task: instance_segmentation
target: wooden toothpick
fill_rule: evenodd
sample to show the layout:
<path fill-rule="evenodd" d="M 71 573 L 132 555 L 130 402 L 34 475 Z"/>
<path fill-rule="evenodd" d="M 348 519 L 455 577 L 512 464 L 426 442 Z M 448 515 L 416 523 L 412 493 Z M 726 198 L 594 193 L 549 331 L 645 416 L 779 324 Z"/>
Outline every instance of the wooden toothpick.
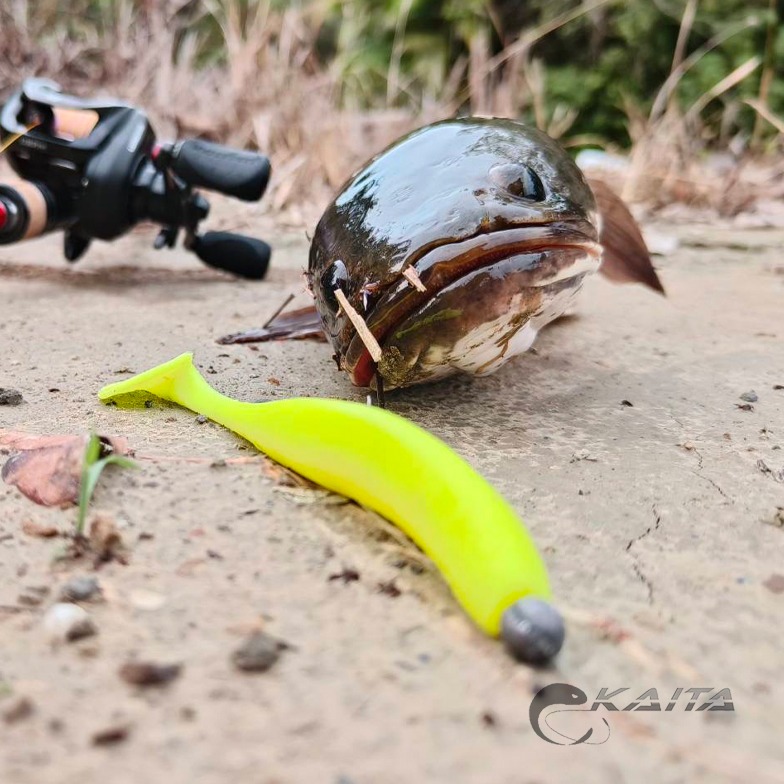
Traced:
<path fill-rule="evenodd" d="M 420 292 L 426 292 L 426 287 L 422 282 L 416 271 L 413 267 L 408 267 L 402 271 L 402 275 Z"/>
<path fill-rule="evenodd" d="M 334 293 L 340 305 L 342 310 L 352 323 L 374 362 L 378 363 L 382 356 L 382 349 L 375 337 L 369 329 L 363 318 L 353 307 L 349 302 L 344 292 L 339 288 L 335 288 Z"/>

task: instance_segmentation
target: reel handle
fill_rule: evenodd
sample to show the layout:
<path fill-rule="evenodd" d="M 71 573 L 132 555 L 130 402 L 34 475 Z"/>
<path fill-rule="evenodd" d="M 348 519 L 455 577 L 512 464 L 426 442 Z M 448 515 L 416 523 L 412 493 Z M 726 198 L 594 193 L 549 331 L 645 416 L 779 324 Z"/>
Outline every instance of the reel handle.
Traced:
<path fill-rule="evenodd" d="M 253 152 L 236 150 L 202 140 L 195 139 L 178 142 L 169 153 L 171 170 L 190 185 L 220 192 L 232 197 L 246 201 L 258 201 L 266 189 L 271 170 L 270 162 L 265 156 Z"/>
<path fill-rule="evenodd" d="M 190 248 L 202 262 L 214 268 L 220 269 L 249 280 L 260 280 L 265 277 L 271 256 L 271 247 L 266 243 L 257 239 L 233 233 L 212 231 L 195 237 L 191 243 Z"/>

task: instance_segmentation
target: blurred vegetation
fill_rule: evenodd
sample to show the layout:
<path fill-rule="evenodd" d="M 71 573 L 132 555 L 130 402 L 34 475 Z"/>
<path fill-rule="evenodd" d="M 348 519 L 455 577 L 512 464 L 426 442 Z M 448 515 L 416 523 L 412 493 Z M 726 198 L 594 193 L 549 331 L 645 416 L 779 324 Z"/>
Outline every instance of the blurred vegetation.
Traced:
<path fill-rule="evenodd" d="M 674 98 L 685 111 L 746 63 L 751 73 L 703 108 L 702 126 L 709 138 L 726 142 L 735 133 L 750 135 L 758 121 L 756 112 L 744 100 L 761 98 L 774 114 L 784 113 L 784 3 L 773 0 L 585 0 L 293 0 L 188 0 L 168 5 L 177 31 L 175 48 L 187 48 L 197 65 L 217 64 L 228 57 L 225 25 L 220 21 L 232 15 L 239 31 L 265 16 L 296 13 L 302 23 L 301 34 L 312 38 L 312 56 L 302 67 L 329 69 L 339 86 L 339 100 L 343 107 L 363 109 L 392 106 L 418 108 L 427 103 L 449 104 L 456 111 L 494 112 L 522 116 L 556 133 L 574 135 L 628 145 L 629 116 L 649 114 L 658 91 L 679 60 L 716 41 L 720 43 L 698 59 L 678 83 Z M 157 4 L 156 0 L 76 0 L 66 15 L 56 0 L 27 2 L 28 34 L 46 47 L 67 39 L 89 43 L 109 36 L 123 25 L 142 24 Z"/>
<path fill-rule="evenodd" d="M 510 107 L 514 112 L 546 126 L 563 117 L 571 135 L 585 135 L 627 145 L 629 113 L 648 114 L 658 90 L 670 75 L 688 0 L 641 0 L 581 3 L 570 0 L 353 0 L 333 3 L 321 37 L 320 53 L 340 69 L 344 100 L 368 107 L 381 99 L 403 103 L 442 99 L 444 87 L 458 81 L 461 109 L 470 103 L 470 69 L 472 60 L 488 72 L 490 91 L 516 75 L 509 72 L 517 68 L 523 76 Z M 774 113 L 784 111 L 784 3 L 765 0 L 704 0 L 696 4 L 683 57 L 715 41 L 722 42 L 699 59 L 678 84 L 677 99 L 685 111 L 734 71 L 758 56 L 761 63 L 747 78 L 706 107 L 702 118 L 710 136 L 724 140 L 734 132 L 751 133 L 756 122 L 756 112 L 742 100 L 758 97 L 765 59 L 770 70 L 768 104 Z M 517 57 L 503 58 L 503 51 L 552 28 L 529 46 L 521 46 Z"/>
<path fill-rule="evenodd" d="M 0 99 L 29 75 L 49 76 L 77 94 L 113 94 L 146 109 L 163 136 L 197 136 L 264 150 L 275 160 L 276 175 L 266 201 L 274 209 L 319 203 L 367 158 L 415 127 L 460 113 L 521 117 L 574 147 L 631 148 L 630 168 L 622 184 L 625 198 L 664 205 L 669 200 L 711 205 L 727 212 L 742 209 L 760 185 L 739 186 L 745 163 L 759 153 L 782 152 L 784 143 L 784 0 L 70 0 L 66 14 L 59 0 L 0 0 Z M 702 165 L 721 158 L 730 169 Z"/>
<path fill-rule="evenodd" d="M 158 0 L 74 0 L 68 14 L 62 14 L 58 0 L 10 0 L 9 15 L 24 13 L 30 39 L 42 46 L 62 46 L 64 40 L 81 41 L 88 47 L 127 25 L 144 25 L 161 5 L 169 7 L 169 22 L 175 29 L 173 59 L 185 48 L 196 66 L 219 65 L 231 56 L 225 21 L 229 18 L 240 37 L 274 16 L 297 15 L 297 36 L 308 44 L 309 54 L 298 61 L 302 70 L 326 69 L 334 78 L 339 106 L 358 109 L 399 107 L 416 110 L 427 104 L 447 105 L 454 111 L 510 114 L 533 120 L 553 133 L 628 146 L 630 118 L 649 115 L 659 89 L 678 62 L 703 47 L 709 48 L 679 80 L 673 98 L 684 112 L 703 101 L 701 131 L 709 141 L 726 142 L 737 133 L 748 137 L 763 130 L 755 110 L 743 101 L 759 99 L 775 114 L 784 115 L 784 0 L 526 0 L 185 0 L 175 3 Z M 743 78 L 712 100 L 702 98 L 740 68 Z"/>

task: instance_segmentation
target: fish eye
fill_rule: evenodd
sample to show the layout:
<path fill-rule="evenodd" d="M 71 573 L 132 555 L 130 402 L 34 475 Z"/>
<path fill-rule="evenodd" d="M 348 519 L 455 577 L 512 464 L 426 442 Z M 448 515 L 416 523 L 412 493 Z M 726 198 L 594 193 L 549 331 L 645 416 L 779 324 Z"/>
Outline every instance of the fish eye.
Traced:
<path fill-rule="evenodd" d="M 490 177 L 499 187 L 503 188 L 514 197 L 528 199 L 534 201 L 544 201 L 546 197 L 544 186 L 539 176 L 528 166 L 517 164 L 502 164 L 493 167 L 490 171 Z"/>
<path fill-rule="evenodd" d="M 345 265 L 342 260 L 336 260 L 321 275 L 320 282 L 323 294 L 326 302 L 332 310 L 337 311 L 340 306 L 335 295 L 335 289 L 339 288 L 343 289 L 348 281 L 348 273 Z"/>

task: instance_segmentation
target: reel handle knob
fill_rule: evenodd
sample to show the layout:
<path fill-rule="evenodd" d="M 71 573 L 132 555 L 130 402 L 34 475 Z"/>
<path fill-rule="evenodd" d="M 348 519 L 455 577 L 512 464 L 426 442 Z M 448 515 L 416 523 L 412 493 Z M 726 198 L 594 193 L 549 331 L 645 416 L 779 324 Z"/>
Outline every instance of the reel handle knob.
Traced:
<path fill-rule="evenodd" d="M 213 232 L 194 237 L 189 248 L 195 252 L 199 259 L 209 266 L 229 272 L 239 277 L 251 280 L 261 280 L 266 276 L 272 250 L 268 244 L 260 240 L 242 235 L 225 232 Z"/>

